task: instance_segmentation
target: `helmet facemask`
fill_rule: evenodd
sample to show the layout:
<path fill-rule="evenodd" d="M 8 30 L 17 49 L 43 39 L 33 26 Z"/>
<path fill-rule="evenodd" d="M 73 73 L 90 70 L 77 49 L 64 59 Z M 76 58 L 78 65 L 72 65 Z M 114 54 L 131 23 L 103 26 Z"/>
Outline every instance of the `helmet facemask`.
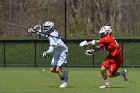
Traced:
<path fill-rule="evenodd" d="M 111 34 L 112 31 L 111 26 L 103 26 L 99 32 L 99 33 L 101 36 L 102 37 L 106 36 L 107 35 Z"/>
<path fill-rule="evenodd" d="M 54 31 L 54 24 L 55 23 L 51 22 L 48 21 L 44 23 L 42 27 L 42 31 L 46 33 L 48 35 L 52 32 Z"/>

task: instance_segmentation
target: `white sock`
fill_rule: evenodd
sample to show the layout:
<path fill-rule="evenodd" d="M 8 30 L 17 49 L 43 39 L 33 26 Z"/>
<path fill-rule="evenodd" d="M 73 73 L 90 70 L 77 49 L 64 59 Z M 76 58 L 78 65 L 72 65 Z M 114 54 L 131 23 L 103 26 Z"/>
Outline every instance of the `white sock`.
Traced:
<path fill-rule="evenodd" d="M 111 84 L 110 83 L 108 79 L 107 80 L 106 78 L 105 83 L 107 86 Z"/>

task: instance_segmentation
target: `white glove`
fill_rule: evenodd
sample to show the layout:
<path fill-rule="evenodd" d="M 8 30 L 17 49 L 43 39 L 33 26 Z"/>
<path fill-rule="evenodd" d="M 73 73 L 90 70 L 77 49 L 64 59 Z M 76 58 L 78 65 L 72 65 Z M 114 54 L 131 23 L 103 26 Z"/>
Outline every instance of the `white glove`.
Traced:
<path fill-rule="evenodd" d="M 87 46 L 88 44 L 86 40 L 82 41 L 79 45 L 81 47 Z"/>
<path fill-rule="evenodd" d="M 92 56 L 94 54 L 94 50 L 92 49 L 90 50 L 86 50 L 85 54 L 89 56 Z"/>
<path fill-rule="evenodd" d="M 26 31 L 29 33 L 35 33 L 37 31 L 33 30 L 35 29 L 31 27 L 32 28 L 30 28 Z"/>
<path fill-rule="evenodd" d="M 49 55 L 46 50 L 43 54 L 43 58 L 49 57 Z"/>
<path fill-rule="evenodd" d="M 94 40 L 92 40 L 92 44 L 95 45 L 96 43 L 96 41 Z"/>

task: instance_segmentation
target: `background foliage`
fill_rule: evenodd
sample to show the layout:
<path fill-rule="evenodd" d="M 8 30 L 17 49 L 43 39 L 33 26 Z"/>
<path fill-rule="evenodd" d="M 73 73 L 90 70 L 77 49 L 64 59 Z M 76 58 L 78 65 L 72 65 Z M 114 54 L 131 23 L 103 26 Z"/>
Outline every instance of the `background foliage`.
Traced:
<path fill-rule="evenodd" d="M 17 37 L 31 37 L 25 32 L 27 31 L 19 26 L 22 26 L 28 28 L 33 26 L 37 24 L 41 24 L 48 20 L 53 21 L 55 24 L 56 29 L 64 36 L 66 30 L 67 34 L 66 34 L 69 39 L 74 38 L 97 38 L 97 34 L 102 25 L 112 25 L 114 31 L 113 34 L 118 38 L 122 38 L 123 35 L 127 38 L 131 36 L 132 37 L 139 37 L 140 33 L 140 4 L 140 0 L 66 0 L 66 6 L 65 4 L 65 0 L 0 0 L 0 36 L 3 37 L 9 38 L 10 37 L 14 38 Z M 67 22 L 65 25 L 65 17 Z M 66 17 L 65 14 L 65 9 L 66 11 Z M 11 24 L 16 24 L 16 27 L 15 25 Z M 66 29 L 65 27 L 66 24 Z"/>

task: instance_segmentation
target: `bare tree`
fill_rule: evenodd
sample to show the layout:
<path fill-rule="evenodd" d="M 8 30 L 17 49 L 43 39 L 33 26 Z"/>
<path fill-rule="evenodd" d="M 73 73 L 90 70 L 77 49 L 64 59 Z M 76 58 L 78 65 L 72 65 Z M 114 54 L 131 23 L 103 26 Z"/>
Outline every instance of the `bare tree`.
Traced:
<path fill-rule="evenodd" d="M 75 36 L 82 36 L 86 35 L 91 36 L 96 35 L 101 27 L 104 25 L 112 25 L 114 31 L 114 35 L 119 36 L 136 35 L 140 34 L 140 17 L 139 19 L 140 13 L 140 0 L 66 0 L 67 8 L 66 7 L 67 14 L 66 19 L 67 17 L 67 35 Z M 64 35 L 64 25 L 65 13 L 64 15 L 65 9 L 64 4 L 65 0 L 0 0 L 0 36 L 7 37 L 13 37 L 17 36 L 21 37 L 28 37 L 28 35 L 25 30 L 11 25 L 6 24 L 2 24 L 2 22 L 16 24 L 21 25 L 25 27 L 30 27 L 37 24 L 41 24 L 46 21 L 48 20 L 53 21 L 56 25 L 56 29 L 60 30 L 60 33 Z"/>

